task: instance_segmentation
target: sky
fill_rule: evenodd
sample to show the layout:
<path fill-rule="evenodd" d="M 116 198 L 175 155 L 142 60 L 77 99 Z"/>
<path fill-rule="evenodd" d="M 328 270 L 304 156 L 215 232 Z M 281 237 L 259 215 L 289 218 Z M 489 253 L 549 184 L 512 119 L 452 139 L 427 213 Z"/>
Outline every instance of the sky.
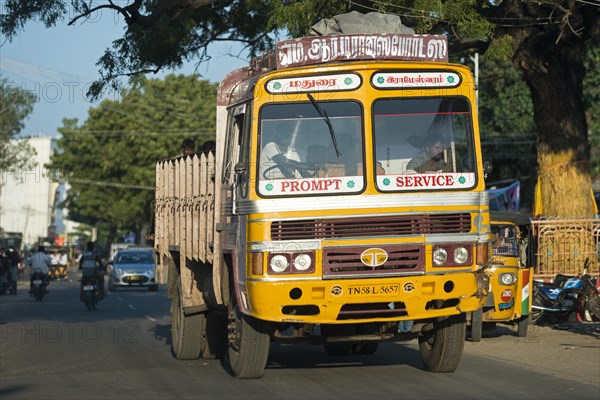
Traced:
<path fill-rule="evenodd" d="M 31 114 L 25 121 L 25 126 L 19 136 L 59 136 L 57 128 L 62 127 L 62 118 L 78 118 L 80 123 L 86 119 L 89 108 L 97 106 L 98 102 L 91 103 L 85 96 L 88 85 L 99 78 L 96 62 L 115 39 L 120 38 L 124 32 L 125 24 L 121 16 L 110 10 L 100 10 L 96 15 L 73 26 L 67 26 L 68 20 L 59 21 L 55 27 L 45 28 L 43 24 L 38 22 L 29 22 L 10 43 L 0 36 L 0 77 L 8 80 L 8 85 L 13 85 L 32 92 L 38 99 Z M 209 47 L 210 62 L 197 66 L 192 62 L 186 64 L 179 70 L 166 70 L 158 74 L 148 76 L 160 78 L 169 73 L 191 74 L 195 71 L 210 82 L 220 82 L 228 72 L 247 65 L 247 54 L 243 53 L 242 57 L 238 56 L 242 50 L 241 45 L 234 43 L 219 43 Z"/>

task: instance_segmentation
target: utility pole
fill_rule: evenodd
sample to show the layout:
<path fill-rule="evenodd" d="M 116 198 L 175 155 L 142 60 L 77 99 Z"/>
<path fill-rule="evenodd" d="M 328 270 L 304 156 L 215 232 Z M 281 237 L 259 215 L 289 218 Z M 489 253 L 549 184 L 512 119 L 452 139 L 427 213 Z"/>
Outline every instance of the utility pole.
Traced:
<path fill-rule="evenodd" d="M 26 240 L 29 241 L 27 234 L 28 224 L 29 218 L 31 211 L 35 211 L 34 210 L 30 205 L 26 205 L 28 206 L 24 207 L 25 213 L 25 220 L 23 230 L 23 238 L 22 242 L 23 244 Z"/>

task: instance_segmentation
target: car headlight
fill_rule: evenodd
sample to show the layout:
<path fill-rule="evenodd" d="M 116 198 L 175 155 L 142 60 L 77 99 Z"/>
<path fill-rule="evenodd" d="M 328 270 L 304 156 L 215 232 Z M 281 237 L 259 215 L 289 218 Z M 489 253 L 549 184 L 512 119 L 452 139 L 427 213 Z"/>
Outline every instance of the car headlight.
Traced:
<path fill-rule="evenodd" d="M 503 273 L 499 276 L 499 280 L 502 285 L 512 285 L 516 281 L 516 277 L 515 274 L 511 273 Z"/>
<path fill-rule="evenodd" d="M 119 274 L 122 274 L 123 272 L 124 271 L 120 268 L 116 268 L 116 272 Z"/>
<path fill-rule="evenodd" d="M 469 258 L 469 254 L 468 250 L 464 247 L 456 247 L 454 250 L 454 262 L 457 264 L 461 264 L 465 263 L 468 259 Z"/>
<path fill-rule="evenodd" d="M 275 272 L 277 273 L 282 272 L 286 270 L 288 266 L 288 262 L 287 258 L 283 255 L 275 255 L 271 258 L 270 265 L 271 269 Z"/>
<path fill-rule="evenodd" d="M 311 259 L 309 255 L 307 254 L 300 254 L 295 257 L 294 262 L 294 268 L 299 271 L 305 271 L 309 269 L 311 265 Z"/>
<path fill-rule="evenodd" d="M 149 276 L 153 276 L 154 274 L 154 269 L 150 269 L 147 271 L 147 275 Z"/>
<path fill-rule="evenodd" d="M 448 256 L 447 252 L 444 248 L 438 247 L 440 248 L 436 248 L 433 252 L 433 262 L 438 265 L 440 265 L 444 264 L 447 260 Z"/>

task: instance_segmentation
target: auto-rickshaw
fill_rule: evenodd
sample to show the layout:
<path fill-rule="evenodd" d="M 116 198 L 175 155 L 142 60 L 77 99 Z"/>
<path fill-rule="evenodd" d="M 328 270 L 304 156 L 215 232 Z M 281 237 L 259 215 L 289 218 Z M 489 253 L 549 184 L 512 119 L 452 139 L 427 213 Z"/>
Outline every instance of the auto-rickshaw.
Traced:
<path fill-rule="evenodd" d="M 52 266 L 48 269 L 48 273 L 49 279 L 53 280 L 57 279 L 59 280 L 67 277 L 70 265 L 67 254 L 67 249 L 63 247 L 52 247 L 48 250 L 50 251 L 50 255 L 53 261 Z"/>
<path fill-rule="evenodd" d="M 529 234 L 529 217 L 516 212 L 492 212 L 490 214 L 492 234 L 492 246 L 491 267 L 486 270 L 490 278 L 490 289 L 487 300 L 482 309 L 472 313 L 471 320 L 471 341 L 476 342 L 481 340 L 484 323 L 506 323 L 517 326 L 517 337 L 525 337 L 527 334 L 529 315 L 531 311 L 531 293 L 533 273 L 533 269 L 528 260 L 526 248 Z"/>

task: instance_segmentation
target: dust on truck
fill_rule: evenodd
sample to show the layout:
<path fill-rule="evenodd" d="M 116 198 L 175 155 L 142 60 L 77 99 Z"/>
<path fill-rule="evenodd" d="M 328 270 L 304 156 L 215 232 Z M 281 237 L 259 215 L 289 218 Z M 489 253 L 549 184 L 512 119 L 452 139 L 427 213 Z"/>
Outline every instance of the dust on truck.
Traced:
<path fill-rule="evenodd" d="M 467 314 L 482 307 L 490 282 L 483 271 L 489 259 L 489 206 L 484 184 L 473 75 L 466 66 L 448 63 L 446 37 L 426 35 L 381 34 L 323 36 L 278 42 L 275 51 L 228 75 L 218 88 L 216 151 L 159 161 L 156 167 L 155 238 L 158 277 L 168 284 L 168 294 L 172 299 L 172 346 L 176 359 L 227 358 L 236 377 L 260 378 L 268 361 L 270 341 L 322 344 L 327 354 L 374 354 L 380 342 L 418 340 L 425 370 L 448 373 L 457 369 L 464 346 Z M 410 162 L 423 158 L 433 137 L 441 148 L 433 169 L 420 174 Z"/>

